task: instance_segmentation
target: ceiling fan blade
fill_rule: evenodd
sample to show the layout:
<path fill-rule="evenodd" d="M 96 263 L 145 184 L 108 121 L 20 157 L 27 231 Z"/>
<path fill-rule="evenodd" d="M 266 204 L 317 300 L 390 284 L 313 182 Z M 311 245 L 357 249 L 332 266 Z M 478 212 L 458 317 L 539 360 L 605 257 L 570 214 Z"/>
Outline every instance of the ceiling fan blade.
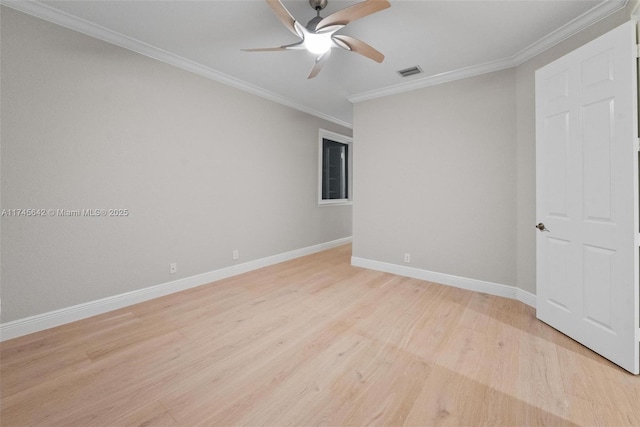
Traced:
<path fill-rule="evenodd" d="M 314 78 L 319 73 L 329 57 L 332 50 L 328 50 L 327 52 L 317 57 L 315 61 L 314 65 L 308 77 L 308 79 Z"/>
<path fill-rule="evenodd" d="M 389 1 L 385 0 L 367 0 L 338 11 L 328 16 L 318 23 L 316 27 L 316 31 L 321 29 L 330 25 L 346 25 L 361 18 L 380 11 L 390 7 Z"/>
<path fill-rule="evenodd" d="M 320 34 L 333 33 L 345 27 L 345 25 L 329 25 L 320 29 L 316 29 L 315 32 L 316 34 Z"/>
<path fill-rule="evenodd" d="M 241 49 L 242 51 L 251 52 L 258 52 L 281 51 L 288 50 L 305 49 L 302 41 L 299 42 L 287 45 L 279 46 L 280 47 L 257 48 L 245 49 Z"/>
<path fill-rule="evenodd" d="M 295 26 L 296 21 L 280 0 L 265 0 L 283 24 L 294 34 L 298 36 L 299 34 Z"/>
<path fill-rule="evenodd" d="M 383 54 L 371 46 L 366 43 L 352 37 L 344 35 L 334 35 L 333 38 L 337 45 L 343 48 L 347 47 L 347 51 L 348 50 L 355 52 L 373 60 L 379 63 L 383 62 L 384 58 L 385 58 Z"/>

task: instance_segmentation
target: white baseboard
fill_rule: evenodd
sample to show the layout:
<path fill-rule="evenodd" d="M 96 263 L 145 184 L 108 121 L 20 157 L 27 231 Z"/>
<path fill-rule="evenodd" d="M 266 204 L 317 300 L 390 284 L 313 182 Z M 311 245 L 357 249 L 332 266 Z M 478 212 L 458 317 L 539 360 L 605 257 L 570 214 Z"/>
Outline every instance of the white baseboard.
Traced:
<path fill-rule="evenodd" d="M 0 342 L 32 333 L 44 330 L 118 309 L 149 300 L 206 284 L 261 268 L 290 260 L 339 246 L 351 242 L 351 237 L 348 237 L 256 260 L 193 276 L 101 299 L 9 322 L 0 324 Z"/>
<path fill-rule="evenodd" d="M 536 295 L 524 290 L 519 288 L 515 288 L 516 290 L 516 299 L 521 302 L 533 308 L 536 308 L 537 299 Z"/>
<path fill-rule="evenodd" d="M 351 264 L 355 266 L 423 280 L 440 284 L 452 286 L 468 290 L 514 299 L 535 308 L 536 304 L 536 296 L 527 291 L 511 286 L 457 276 L 434 272 L 426 270 L 366 259 L 357 257 L 351 257 Z"/>

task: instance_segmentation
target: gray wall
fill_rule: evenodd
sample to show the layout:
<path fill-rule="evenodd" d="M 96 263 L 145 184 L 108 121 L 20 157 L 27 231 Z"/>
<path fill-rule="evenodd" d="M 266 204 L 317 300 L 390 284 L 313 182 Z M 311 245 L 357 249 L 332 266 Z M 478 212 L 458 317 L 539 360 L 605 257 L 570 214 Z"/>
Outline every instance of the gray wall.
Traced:
<path fill-rule="evenodd" d="M 354 143 L 357 150 L 354 159 L 354 205 L 353 256 L 362 258 L 403 265 L 403 253 L 411 253 L 411 267 L 509 285 L 516 285 L 516 220 L 514 214 L 516 207 L 516 131 L 515 70 L 507 70 L 355 104 L 354 112 Z"/>
<path fill-rule="evenodd" d="M 350 130 L 103 42 L 3 7 L 1 19 L 1 176 L 2 208 L 100 209 L 121 208 L 130 210 L 127 218 L 2 217 L 1 226 L 1 267 L 2 323 L 218 269 L 232 265 L 232 250 L 238 249 L 244 262 L 351 236 L 351 206 L 317 207 L 317 140 L 319 127 L 351 136 Z M 169 262 L 178 262 L 178 274 L 169 276 Z"/>
<path fill-rule="evenodd" d="M 518 287 L 535 294 L 535 109 L 534 88 L 535 70 L 629 20 L 637 1 L 630 1 L 626 8 L 602 20 L 516 68 L 356 104 L 354 110 L 354 141 L 356 145 L 354 205 L 354 256 L 401 265 L 403 252 L 411 253 L 411 267 Z"/>

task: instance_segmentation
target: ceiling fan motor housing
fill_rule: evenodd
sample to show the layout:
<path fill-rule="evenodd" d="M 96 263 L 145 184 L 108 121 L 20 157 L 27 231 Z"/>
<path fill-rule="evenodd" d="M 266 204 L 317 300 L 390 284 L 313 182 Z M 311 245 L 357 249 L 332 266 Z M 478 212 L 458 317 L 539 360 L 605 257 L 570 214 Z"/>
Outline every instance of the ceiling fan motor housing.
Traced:
<path fill-rule="evenodd" d="M 320 10 L 324 9 L 327 5 L 327 0 L 309 0 L 309 2 L 311 6 L 314 10 Z"/>

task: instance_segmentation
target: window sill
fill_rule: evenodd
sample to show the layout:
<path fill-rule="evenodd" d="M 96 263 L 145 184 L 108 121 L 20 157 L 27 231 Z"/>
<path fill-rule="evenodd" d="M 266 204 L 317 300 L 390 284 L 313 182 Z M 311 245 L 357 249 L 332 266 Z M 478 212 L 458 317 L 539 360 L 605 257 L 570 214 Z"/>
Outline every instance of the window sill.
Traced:
<path fill-rule="evenodd" d="M 336 206 L 340 206 L 351 205 L 354 203 L 350 200 L 346 200 L 342 199 L 340 200 L 327 200 L 319 201 L 318 204 L 319 207 Z"/>

